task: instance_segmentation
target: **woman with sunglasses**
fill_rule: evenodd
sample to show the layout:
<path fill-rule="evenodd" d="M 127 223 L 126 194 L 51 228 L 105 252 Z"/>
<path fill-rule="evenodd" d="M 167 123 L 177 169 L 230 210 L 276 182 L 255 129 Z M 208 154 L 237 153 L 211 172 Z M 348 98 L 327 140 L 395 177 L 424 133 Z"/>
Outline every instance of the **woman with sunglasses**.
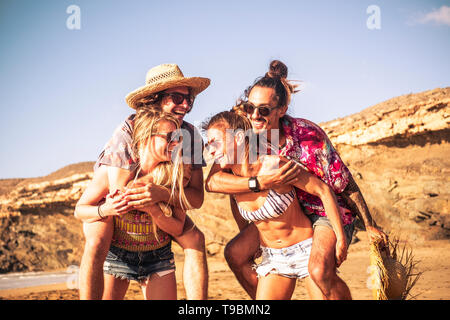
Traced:
<path fill-rule="evenodd" d="M 273 153 L 292 159 L 272 174 L 249 177 L 238 177 L 222 169 L 217 165 L 213 166 L 206 181 L 205 189 L 210 192 L 236 194 L 251 191 L 258 192 L 286 185 L 295 185 L 301 178 L 304 169 L 312 173 L 329 185 L 336 194 L 340 210 L 345 236 L 337 230 L 333 230 L 332 222 L 326 213 L 321 199 L 300 189 L 296 189 L 296 195 L 312 222 L 314 233 L 308 273 L 324 295 L 313 298 L 338 299 L 351 299 L 350 289 L 336 273 L 336 269 L 346 257 L 347 247 L 352 237 L 354 216 L 358 213 L 370 234 L 385 236 L 378 228 L 371 217 L 363 198 L 348 169 L 342 161 L 326 135 L 319 126 L 305 119 L 295 118 L 286 115 L 292 94 L 296 92 L 296 87 L 287 79 L 288 69 L 282 62 L 275 60 L 270 63 L 269 71 L 246 90 L 235 112 L 240 112 L 250 120 L 254 132 L 267 141 L 268 153 Z M 241 232 L 229 242 L 225 250 L 226 260 L 240 283 L 251 297 L 255 298 L 257 281 L 256 273 L 252 270 L 253 260 L 259 248 L 258 233 L 253 223 L 249 223 L 241 218 L 235 203 L 231 201 L 232 212 Z"/>
<path fill-rule="evenodd" d="M 202 77 L 185 77 L 176 64 L 162 64 L 150 69 L 147 73 L 144 85 L 134 90 L 126 96 L 126 103 L 138 113 L 140 108 L 149 106 L 161 109 L 177 118 L 183 133 L 183 162 L 191 164 L 191 178 L 185 189 L 185 194 L 193 208 L 201 207 L 204 195 L 202 167 L 206 165 L 202 156 L 203 141 L 200 134 L 193 125 L 183 120 L 185 115 L 192 109 L 195 97 L 209 86 L 210 80 Z M 86 240 L 80 267 L 79 285 L 80 289 L 80 299 L 101 299 L 103 295 L 103 265 L 110 246 L 114 224 L 110 216 L 102 220 L 82 224 Z M 112 193 L 116 190 L 124 187 L 128 181 L 133 180 L 138 164 L 138 158 L 133 149 L 132 145 L 135 117 L 134 112 L 116 129 L 100 154 L 94 167 L 95 171 L 103 167 L 107 170 L 109 188 Z M 204 235 L 188 216 L 186 216 L 183 233 L 173 239 L 184 249 L 183 280 L 187 299 L 207 299 L 208 275 Z M 127 192 L 132 205 L 151 205 L 161 201 L 166 202 L 170 201 L 172 206 L 182 207 L 177 198 L 169 200 L 170 193 L 163 188 L 151 183 L 142 186 L 129 188 Z"/>
<path fill-rule="evenodd" d="M 321 292 L 310 278 L 308 272 L 308 264 L 312 241 L 313 230 L 310 221 L 303 212 L 295 193 L 294 186 L 318 196 L 323 202 L 337 236 L 344 237 L 344 233 L 335 196 L 332 190 L 323 182 L 315 176 L 303 170 L 299 177 L 299 181 L 293 185 L 289 184 L 258 192 L 249 191 L 233 195 L 233 200 L 238 207 L 241 218 L 256 225 L 258 237 L 262 252 L 262 262 L 254 267 L 258 276 L 258 283 L 255 298 L 265 300 L 286 300 L 291 298 L 296 284 L 297 279 L 306 278 L 306 286 L 311 298 Z M 251 125 L 247 118 L 231 111 L 226 111 L 213 116 L 202 128 L 207 132 L 208 142 L 208 151 L 220 168 L 230 170 L 234 175 L 242 177 L 252 177 L 270 172 L 286 159 L 277 155 L 266 155 L 256 154 L 256 150 L 251 144 L 252 138 Z M 338 255 L 341 262 L 346 256 Z M 249 160 L 253 157 L 254 161 Z"/>
<path fill-rule="evenodd" d="M 182 138 L 174 132 L 179 128 L 179 123 L 175 116 L 143 106 L 137 113 L 134 124 L 133 145 L 139 160 L 139 165 L 134 179 L 129 182 L 127 187 L 135 187 L 145 185 L 150 182 L 168 190 L 171 198 L 177 197 L 185 208 L 174 208 L 163 202 L 150 205 L 132 205 L 127 193 L 123 190 L 118 190 L 113 194 L 109 193 L 107 167 L 100 167 L 95 173 L 92 181 L 78 202 L 75 212 L 76 217 L 85 221 L 102 220 L 110 216 L 114 218 L 114 231 L 111 245 L 104 265 L 105 279 L 105 288 L 102 299 L 124 299 L 130 280 L 138 281 L 141 285 L 145 299 L 176 299 L 175 267 L 173 254 L 171 250 L 171 239 L 169 235 L 178 236 L 182 233 L 186 216 L 184 211 L 191 207 L 183 189 L 188 181 L 181 158 L 181 148 L 176 148 Z"/>

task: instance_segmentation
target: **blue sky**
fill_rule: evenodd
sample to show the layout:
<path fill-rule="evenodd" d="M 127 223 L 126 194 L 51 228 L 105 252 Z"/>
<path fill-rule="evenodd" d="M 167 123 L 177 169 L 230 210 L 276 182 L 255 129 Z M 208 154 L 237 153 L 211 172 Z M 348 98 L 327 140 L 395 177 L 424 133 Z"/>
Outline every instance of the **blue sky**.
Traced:
<path fill-rule="evenodd" d="M 177 63 L 186 76 L 203 76 L 211 78 L 211 86 L 197 98 L 193 111 L 185 119 L 196 124 L 215 113 L 229 108 L 246 87 L 266 72 L 271 59 L 281 59 L 289 68 L 289 78 L 303 81 L 303 90 L 294 97 L 290 107 L 290 115 L 306 118 L 318 123 L 349 115 L 396 96 L 450 85 L 450 1 L 359 1 L 153 1 L 49 0 L 41 1 L 1 0 L 0 5 L 0 63 L 1 143 L 0 178 L 44 176 L 68 164 L 84 161 L 94 161 L 115 128 L 133 110 L 126 105 L 124 96 L 144 83 L 147 69 L 162 63 Z M 70 15 L 65 11 L 71 4 L 80 7 L 81 29 L 69 30 L 65 23 Z M 379 29 L 368 29 L 367 22 L 373 13 L 366 13 L 369 5 L 376 5 L 380 10 Z"/>

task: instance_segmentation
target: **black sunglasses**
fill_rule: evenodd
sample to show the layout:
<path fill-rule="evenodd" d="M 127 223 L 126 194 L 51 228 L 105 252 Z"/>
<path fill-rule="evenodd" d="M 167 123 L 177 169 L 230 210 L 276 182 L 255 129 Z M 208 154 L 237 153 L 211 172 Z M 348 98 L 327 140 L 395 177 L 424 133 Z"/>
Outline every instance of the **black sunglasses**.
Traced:
<path fill-rule="evenodd" d="M 278 108 L 276 107 L 272 107 L 268 105 L 256 106 L 248 102 L 247 102 L 243 104 L 243 108 L 246 113 L 249 114 L 253 114 L 255 109 L 257 109 L 259 114 L 262 116 L 268 116 L 272 111 L 272 110 Z"/>
<path fill-rule="evenodd" d="M 173 132 L 163 133 L 155 133 L 152 135 L 164 137 L 167 143 L 176 142 L 182 142 L 183 138 L 179 131 L 171 131 Z"/>
<path fill-rule="evenodd" d="M 186 100 L 189 107 L 192 108 L 195 98 L 193 95 L 189 94 L 184 94 L 177 92 L 173 92 L 171 93 L 163 93 L 163 96 L 169 96 L 174 104 L 179 105 L 181 104 Z"/>

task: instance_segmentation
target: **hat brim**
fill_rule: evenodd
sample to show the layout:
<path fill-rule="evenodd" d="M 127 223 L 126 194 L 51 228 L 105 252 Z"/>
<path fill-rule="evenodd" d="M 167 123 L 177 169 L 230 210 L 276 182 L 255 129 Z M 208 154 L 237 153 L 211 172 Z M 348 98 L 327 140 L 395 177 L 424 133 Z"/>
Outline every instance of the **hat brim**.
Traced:
<path fill-rule="evenodd" d="M 157 83 L 140 87 L 127 95 L 125 99 L 127 103 L 131 108 L 136 109 L 136 103 L 142 98 L 151 94 L 163 91 L 168 89 L 177 87 L 184 86 L 188 87 L 192 89 L 191 93 L 195 96 L 197 95 L 208 87 L 210 83 L 210 79 L 206 78 L 198 77 L 191 77 L 187 78 L 177 79 L 166 81 L 161 83 Z"/>
<path fill-rule="evenodd" d="M 371 242 L 370 247 L 370 258 L 371 266 L 374 266 L 376 271 L 371 276 L 375 277 L 374 281 L 377 285 L 372 290 L 373 298 L 376 300 L 384 300 L 401 299 L 405 296 L 405 292 L 407 292 L 408 280 L 412 274 L 408 274 L 406 268 L 401 262 L 391 256 L 397 257 L 399 255 L 389 252 L 396 249 L 387 248 L 377 240 Z M 381 248 L 385 248 L 388 252 L 385 251 L 381 252 Z"/>

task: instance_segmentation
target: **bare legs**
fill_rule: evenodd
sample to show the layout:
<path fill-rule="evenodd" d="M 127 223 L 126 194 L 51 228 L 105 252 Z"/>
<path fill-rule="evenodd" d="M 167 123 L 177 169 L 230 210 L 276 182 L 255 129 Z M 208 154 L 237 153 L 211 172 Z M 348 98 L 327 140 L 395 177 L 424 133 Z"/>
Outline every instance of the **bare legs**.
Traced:
<path fill-rule="evenodd" d="M 226 245 L 224 253 L 227 263 L 241 285 L 251 298 L 255 299 L 256 295 L 258 280 L 256 272 L 252 268 L 254 261 L 253 257 L 259 248 L 259 234 L 257 229 L 253 223 L 251 223 Z"/>
<path fill-rule="evenodd" d="M 314 228 L 313 242 L 308 270 L 312 279 L 320 289 L 327 300 L 352 300 L 350 291 L 345 282 L 337 275 L 336 271 L 335 252 L 336 238 L 332 229 L 324 226 L 318 226 Z"/>
<path fill-rule="evenodd" d="M 290 300 L 294 291 L 296 283 L 296 278 L 293 279 L 274 274 L 270 274 L 259 278 L 256 294 L 256 300 Z"/>
<path fill-rule="evenodd" d="M 317 226 L 314 230 L 313 242 L 308 269 L 310 276 L 306 281 L 307 289 L 311 299 L 351 299 L 350 291 L 348 287 L 345 283 L 336 273 L 335 252 L 336 238 L 333 230 L 327 227 L 321 226 Z M 252 299 L 258 298 L 257 294 L 258 280 L 256 272 L 252 268 L 253 258 L 259 247 L 259 236 L 256 228 L 252 223 L 228 243 L 225 249 L 225 257 L 231 270 L 235 275 L 238 281 Z"/>
<path fill-rule="evenodd" d="M 296 284 L 296 278 L 293 279 L 274 274 L 270 274 L 259 278 L 256 295 L 256 300 L 291 300 Z M 310 277 L 306 277 L 306 286 L 309 296 L 311 300 L 323 300 L 323 296 L 318 286 L 312 281 Z"/>
<path fill-rule="evenodd" d="M 80 299 L 84 300 L 89 299 L 102 299 L 104 288 L 104 284 L 103 265 L 109 249 L 113 232 L 113 218 L 108 218 L 103 220 L 91 223 L 84 223 L 83 228 L 86 240 L 85 247 L 81 262 L 79 282 L 80 290 Z M 207 299 L 208 281 L 208 273 L 205 249 L 205 239 L 203 233 L 195 226 L 190 218 L 186 216 L 185 232 L 174 240 L 183 248 L 185 255 L 185 259 L 183 277 L 187 299 L 194 300 Z"/>
<path fill-rule="evenodd" d="M 186 292 L 186 298 L 189 300 L 206 300 L 208 296 L 208 271 L 205 247 L 205 238 L 203 233 L 196 227 L 191 219 L 187 215 L 184 227 L 184 231 L 182 235 L 173 239 L 184 249 L 185 257 L 183 271 L 183 280 Z"/>
<path fill-rule="evenodd" d="M 176 300 L 177 294 L 175 272 L 172 272 L 166 275 L 161 276 L 154 274 L 148 279 L 140 284 L 145 300 Z M 127 290 L 129 286 L 129 281 L 127 280 L 117 278 L 112 275 L 107 274 L 104 276 L 105 280 L 105 288 L 103 296 L 103 300 L 122 300 L 125 296 Z"/>
<path fill-rule="evenodd" d="M 110 246 L 113 232 L 113 220 L 111 216 L 105 219 L 95 222 L 82 224 L 85 237 L 85 246 L 80 266 L 79 281 L 79 292 L 81 300 L 98 300 L 102 298 L 104 285 L 103 266 L 105 260 Z"/>

